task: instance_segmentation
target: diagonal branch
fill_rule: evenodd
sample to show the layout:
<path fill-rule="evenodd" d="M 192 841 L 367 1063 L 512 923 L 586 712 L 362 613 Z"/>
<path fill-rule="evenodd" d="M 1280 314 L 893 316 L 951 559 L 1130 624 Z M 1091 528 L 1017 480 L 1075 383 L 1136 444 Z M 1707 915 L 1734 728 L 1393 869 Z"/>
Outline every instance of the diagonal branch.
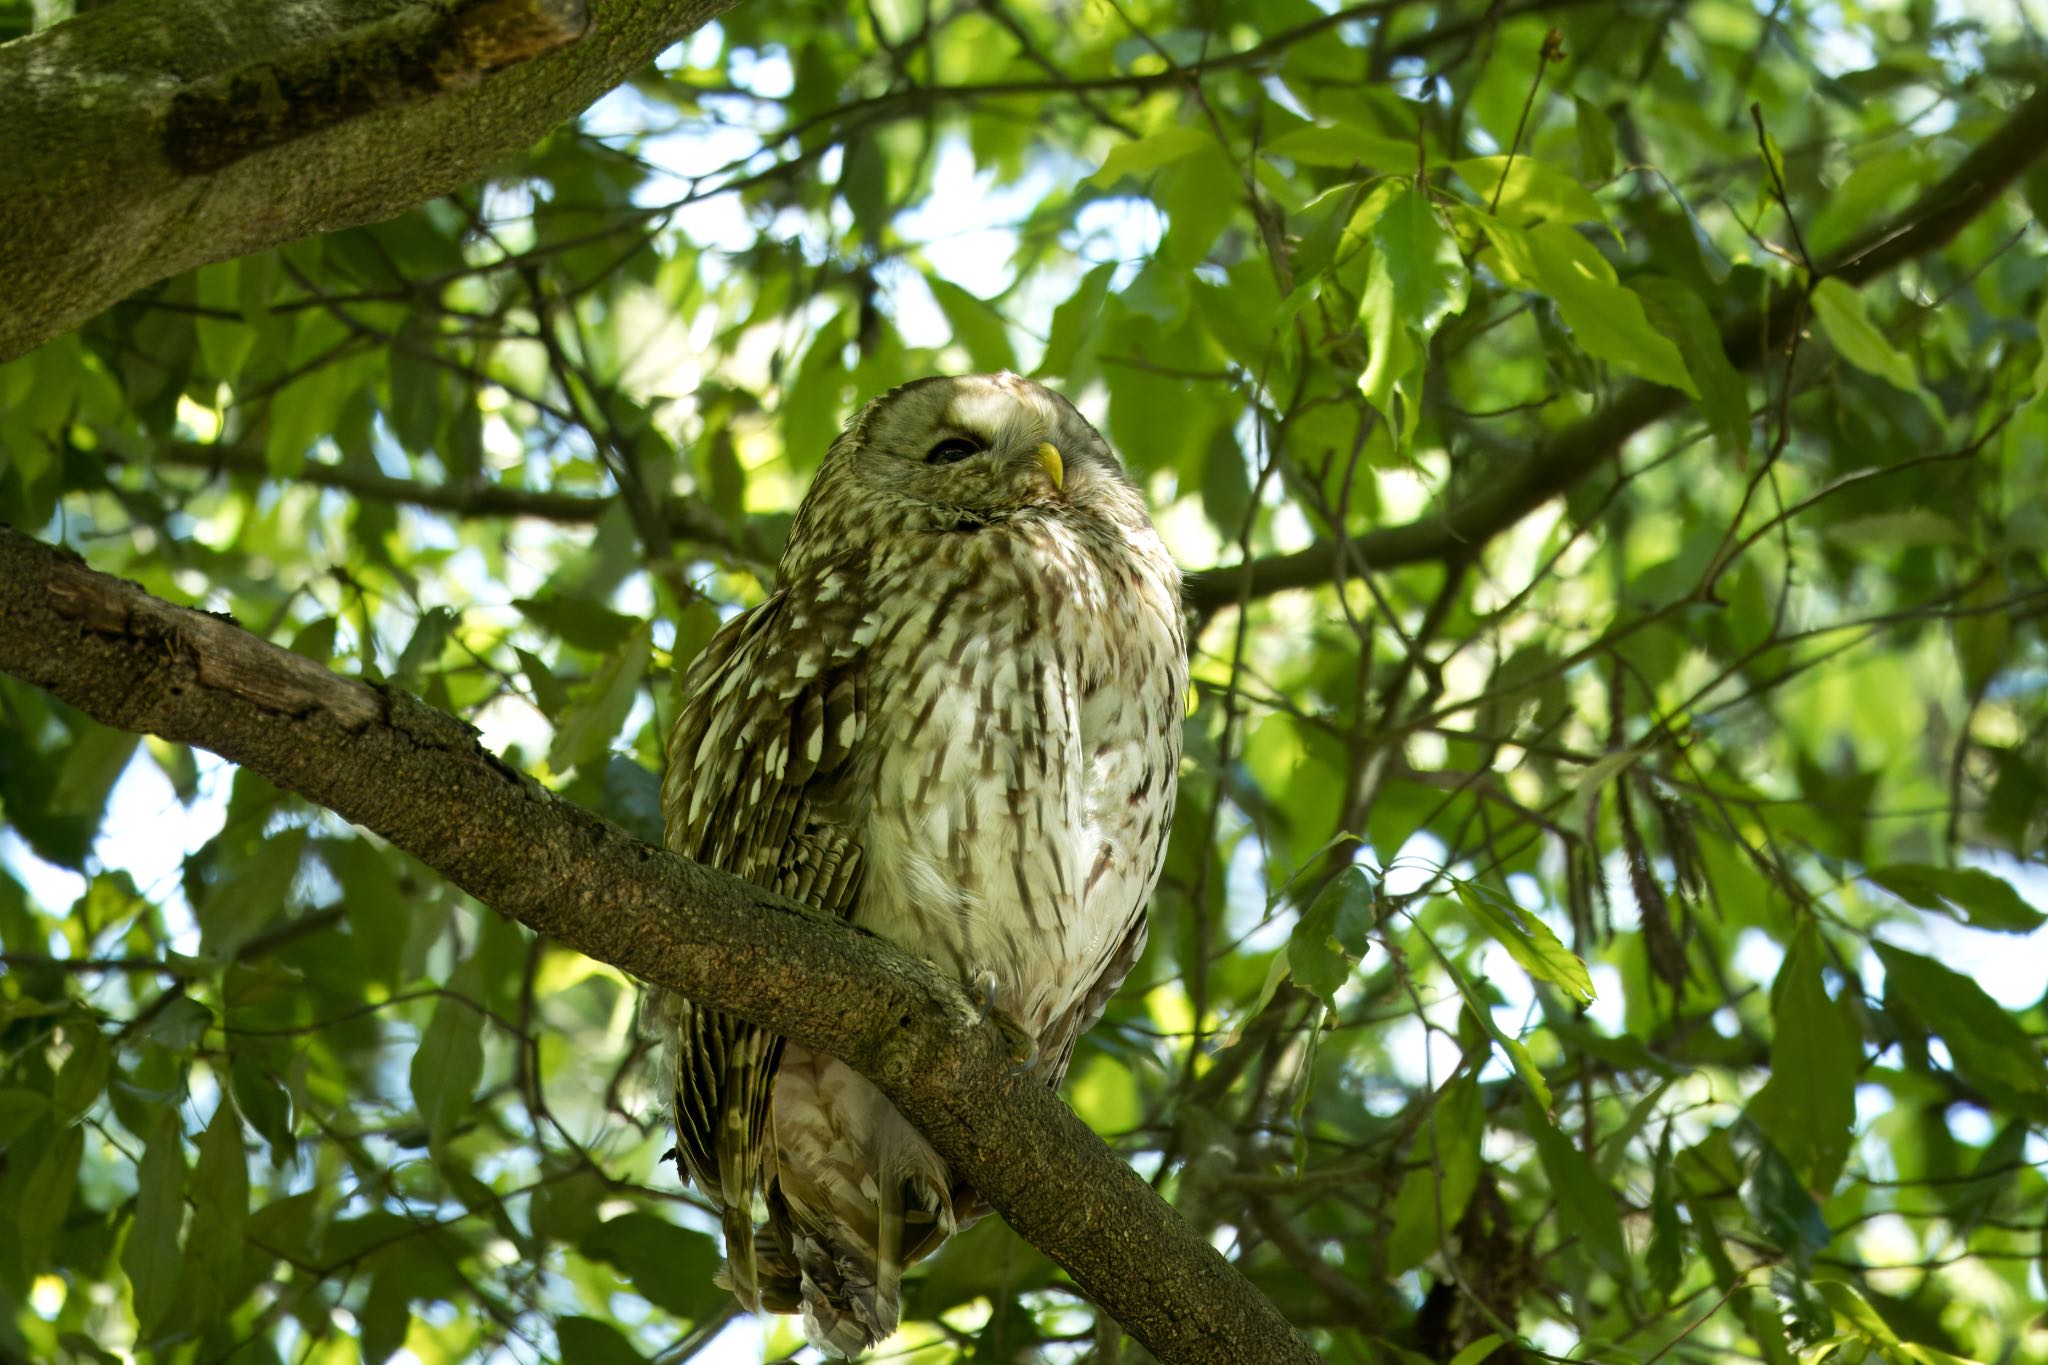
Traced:
<path fill-rule="evenodd" d="M 556 797 L 482 749 L 469 726 L 397 690 L 345 678 L 247 632 L 226 618 L 171 605 L 9 528 L 0 527 L 0 669 L 50 692 L 105 724 L 205 747 L 393 841 L 491 907 L 589 956 L 842 1058 L 875 1081 L 1014 1228 L 1068 1271 L 1081 1288 L 1164 1362 L 1315 1360 L 1279 1312 L 1042 1084 L 1014 1072 L 1009 1048 L 949 976 L 889 943 L 645 843 Z"/>
<path fill-rule="evenodd" d="M 1360 572 L 1466 555 L 1571 487 L 1618 453 L 1627 440 L 1649 424 L 1669 416 L 1686 401 L 1680 391 L 1634 381 L 1605 406 L 1563 430 L 1482 491 L 1438 514 L 1349 538 L 1350 557 L 1339 570 L 1339 549 L 1329 542 L 1220 569 L 1191 580 L 1186 597 L 1198 614 L 1206 615 L 1234 604 L 1248 575 L 1253 596 L 1322 585 Z M 1944 244 L 1999 200 L 2006 189 L 2048 151 L 2048 86 L 2042 86 L 1948 174 L 1892 220 L 1833 254 L 1820 265 L 1821 274 L 1859 285 Z M 1789 338 L 1803 304 L 1803 289 L 1780 290 L 1768 311 L 1749 310 L 1723 328 L 1720 341 L 1737 370 L 1749 369 L 1766 357 L 1765 338 Z"/>

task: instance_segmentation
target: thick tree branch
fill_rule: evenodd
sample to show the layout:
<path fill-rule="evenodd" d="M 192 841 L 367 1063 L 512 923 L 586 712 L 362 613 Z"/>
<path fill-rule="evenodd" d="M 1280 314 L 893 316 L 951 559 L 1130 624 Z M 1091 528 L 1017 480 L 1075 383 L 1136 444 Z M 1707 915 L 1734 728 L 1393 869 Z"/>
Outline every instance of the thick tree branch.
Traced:
<path fill-rule="evenodd" d="M 1605 406 L 1568 427 L 1477 494 L 1436 515 L 1350 538 L 1348 560 L 1330 542 L 1214 571 L 1191 580 L 1187 595 L 1196 612 L 1207 615 L 1235 603 L 1246 573 L 1254 596 L 1330 583 L 1363 571 L 1463 556 L 1568 489 L 1618 453 L 1633 434 L 1676 411 L 1687 400 L 1678 390 L 1634 381 Z M 1821 273 L 1859 285 L 1950 241 L 1964 226 L 1994 205 L 2007 188 L 2048 151 L 2048 85 L 2021 104 L 1996 131 L 1898 216 L 1823 261 Z M 1801 290 L 1781 290 L 1768 311 L 1749 311 L 1723 328 L 1720 341 L 1737 369 L 1748 370 L 1765 358 L 1766 346 L 1789 338 L 1805 302 Z"/>
<path fill-rule="evenodd" d="M 285 5 L 218 4 L 213 0 L 121 0 L 0 48 L 0 224 L 0 361 L 62 333 L 134 290 L 182 270 L 336 228 L 379 220 L 474 182 L 504 157 L 525 148 L 730 4 L 733 0 L 325 0 Z"/>
<path fill-rule="evenodd" d="M 590 956 L 842 1058 L 873 1079 L 1020 1234 L 1041 1249 L 1163 1362 L 1308 1361 L 1316 1358 L 1275 1309 L 1041 1084 L 1014 1071 L 1009 1048 L 950 977 L 891 944 L 646 844 L 556 797 L 480 748 L 470 727 L 396 690 L 344 678 L 207 613 L 176 607 L 8 528 L 0 528 L 0 670 L 43 688 L 106 724 L 207 748 L 393 841 L 499 912 Z"/>

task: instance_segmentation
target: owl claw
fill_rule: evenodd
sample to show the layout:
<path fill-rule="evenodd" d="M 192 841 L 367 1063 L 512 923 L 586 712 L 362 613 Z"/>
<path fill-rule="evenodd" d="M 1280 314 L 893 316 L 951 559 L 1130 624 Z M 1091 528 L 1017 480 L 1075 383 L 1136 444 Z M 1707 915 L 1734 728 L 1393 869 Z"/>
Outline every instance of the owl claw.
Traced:
<path fill-rule="evenodd" d="M 977 1025 L 986 1024 L 994 1014 L 997 998 L 997 977 L 993 970 L 985 968 L 971 978 L 970 983 L 980 987 L 981 1004 L 977 1017 Z"/>
<path fill-rule="evenodd" d="M 997 1011 L 999 978 L 992 969 L 984 968 L 969 978 L 969 985 L 979 988 L 980 1004 L 977 1019 L 979 1025 L 993 1024 L 1003 1036 L 1014 1064 L 1003 1073 L 1007 1079 L 1032 1071 L 1039 1059 L 1039 1050 L 1036 1038 L 1026 1029 Z"/>
<path fill-rule="evenodd" d="M 993 1021 L 1003 1036 L 1013 1059 L 1013 1065 L 1004 1072 L 1006 1080 L 1026 1074 L 1034 1069 L 1039 1059 L 1038 1041 L 1026 1030 L 1000 1015 L 992 1015 Z"/>

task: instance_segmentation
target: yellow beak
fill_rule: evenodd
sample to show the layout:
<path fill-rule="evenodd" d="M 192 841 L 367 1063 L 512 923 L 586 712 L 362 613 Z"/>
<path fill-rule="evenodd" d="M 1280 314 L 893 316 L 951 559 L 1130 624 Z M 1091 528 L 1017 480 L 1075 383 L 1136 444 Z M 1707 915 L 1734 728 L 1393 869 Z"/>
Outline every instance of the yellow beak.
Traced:
<path fill-rule="evenodd" d="M 1062 458 L 1058 449 L 1049 443 L 1040 443 L 1036 452 L 1039 460 L 1055 487 L 1056 491 L 1063 490 L 1064 471 Z"/>

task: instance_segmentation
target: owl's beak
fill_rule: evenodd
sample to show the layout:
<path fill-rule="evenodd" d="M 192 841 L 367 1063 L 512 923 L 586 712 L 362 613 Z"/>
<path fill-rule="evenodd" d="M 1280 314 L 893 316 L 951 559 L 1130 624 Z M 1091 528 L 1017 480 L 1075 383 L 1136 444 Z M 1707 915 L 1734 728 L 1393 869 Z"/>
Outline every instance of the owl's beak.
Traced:
<path fill-rule="evenodd" d="M 1037 458 L 1053 484 L 1056 491 L 1063 490 L 1064 474 L 1063 460 L 1057 448 L 1049 443 L 1040 443 L 1036 450 Z"/>

